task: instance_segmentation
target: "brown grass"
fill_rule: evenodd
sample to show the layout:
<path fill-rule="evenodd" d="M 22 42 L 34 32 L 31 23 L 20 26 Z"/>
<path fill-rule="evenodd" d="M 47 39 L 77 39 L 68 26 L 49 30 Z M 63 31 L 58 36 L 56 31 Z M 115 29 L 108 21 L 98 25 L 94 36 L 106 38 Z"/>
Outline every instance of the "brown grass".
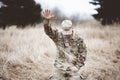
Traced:
<path fill-rule="evenodd" d="M 52 40 L 50 40 L 48 36 L 46 36 L 43 29 L 41 25 L 38 25 L 34 28 L 18 29 L 14 27 L 10 27 L 5 30 L 0 29 L 0 79 L 7 80 L 11 79 L 12 80 L 47 80 L 48 76 L 52 73 L 54 69 L 53 65 L 55 57 L 56 57 L 57 53 L 55 45 Z M 101 24 L 95 23 L 86 23 L 82 24 L 78 24 L 75 28 L 76 33 L 81 37 L 83 38 L 85 43 L 86 43 L 87 49 L 87 59 L 85 63 L 85 67 L 84 65 L 79 72 L 79 74 L 86 78 L 88 80 L 120 80 L 120 32 L 120 25 L 104 26 L 99 25 Z"/>

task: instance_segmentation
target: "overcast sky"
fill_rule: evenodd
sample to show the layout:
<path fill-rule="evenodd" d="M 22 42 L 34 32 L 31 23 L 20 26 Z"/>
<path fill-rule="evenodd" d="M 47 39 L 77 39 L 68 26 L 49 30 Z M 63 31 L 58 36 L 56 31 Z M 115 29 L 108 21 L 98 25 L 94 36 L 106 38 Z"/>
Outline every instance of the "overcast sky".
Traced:
<path fill-rule="evenodd" d="M 52 9 L 56 7 L 60 9 L 66 16 L 69 16 L 78 13 L 76 14 L 80 14 L 83 18 L 91 18 L 91 14 L 96 14 L 97 12 L 98 11 L 93 10 L 97 7 L 89 3 L 89 2 L 93 0 L 34 0 L 38 3 L 41 3 L 42 7 L 42 9 L 46 9 L 47 8 L 52 10 Z"/>

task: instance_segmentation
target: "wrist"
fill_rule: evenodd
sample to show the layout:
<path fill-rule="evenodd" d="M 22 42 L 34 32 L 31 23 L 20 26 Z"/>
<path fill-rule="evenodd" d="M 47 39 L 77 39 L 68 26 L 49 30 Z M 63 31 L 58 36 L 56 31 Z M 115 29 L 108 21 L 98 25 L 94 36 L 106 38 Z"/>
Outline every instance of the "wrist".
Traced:
<path fill-rule="evenodd" d="M 43 23 L 45 24 L 49 24 L 49 19 L 44 19 Z"/>

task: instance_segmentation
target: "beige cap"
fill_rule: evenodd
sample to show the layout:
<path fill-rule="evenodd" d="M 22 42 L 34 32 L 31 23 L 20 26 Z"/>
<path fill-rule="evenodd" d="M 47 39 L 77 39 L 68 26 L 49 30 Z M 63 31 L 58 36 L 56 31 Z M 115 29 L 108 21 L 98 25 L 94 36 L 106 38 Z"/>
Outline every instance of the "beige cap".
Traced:
<path fill-rule="evenodd" d="M 62 29 L 65 30 L 70 30 L 72 27 L 72 21 L 70 20 L 63 20 L 61 24 L 62 25 Z"/>

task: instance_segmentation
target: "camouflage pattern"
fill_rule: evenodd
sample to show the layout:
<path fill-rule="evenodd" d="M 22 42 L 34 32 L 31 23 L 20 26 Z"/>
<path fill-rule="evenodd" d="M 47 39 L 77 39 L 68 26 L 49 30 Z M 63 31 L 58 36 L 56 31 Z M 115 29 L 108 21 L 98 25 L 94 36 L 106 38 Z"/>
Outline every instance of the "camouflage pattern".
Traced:
<path fill-rule="evenodd" d="M 52 29 L 50 23 L 49 25 L 49 20 L 45 20 L 44 24 L 44 28 L 45 32 L 55 43 L 58 49 L 59 57 L 58 55 L 55 61 L 54 65 L 56 69 L 49 79 L 50 80 L 82 80 L 82 78 L 76 73 L 78 72 L 73 72 L 70 70 L 70 66 L 72 66 L 76 67 L 78 71 L 79 71 L 79 70 L 84 64 L 85 59 L 86 55 L 86 47 L 84 43 L 82 38 L 78 37 L 73 31 L 71 35 L 65 35 L 61 32 L 59 32 L 56 30 L 54 30 Z M 72 63 L 69 62 L 73 61 L 72 62 Z"/>

